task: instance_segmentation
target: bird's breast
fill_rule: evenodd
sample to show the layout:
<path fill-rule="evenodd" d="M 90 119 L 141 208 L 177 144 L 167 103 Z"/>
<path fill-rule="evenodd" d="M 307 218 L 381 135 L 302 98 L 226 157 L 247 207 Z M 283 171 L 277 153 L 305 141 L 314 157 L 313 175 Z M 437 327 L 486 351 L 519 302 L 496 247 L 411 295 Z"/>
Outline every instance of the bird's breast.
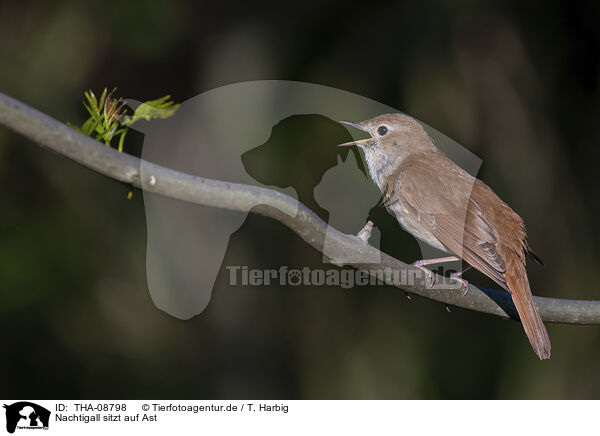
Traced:
<path fill-rule="evenodd" d="M 386 192 L 388 185 L 396 185 L 396 180 L 389 180 L 391 176 L 397 172 L 395 170 L 399 165 L 391 165 L 382 154 L 370 149 L 365 154 L 370 175 L 373 180 L 384 195 L 392 196 L 384 200 L 389 206 L 386 208 L 394 215 L 401 226 L 403 228 L 415 237 L 438 249 L 447 252 L 447 250 L 421 220 L 426 217 L 421 217 L 418 213 L 414 214 L 414 209 L 409 210 L 410 205 L 407 205 L 401 195 L 393 190 Z"/>
<path fill-rule="evenodd" d="M 442 251 L 447 252 L 447 249 L 429 229 L 428 225 L 421 220 L 426 219 L 430 219 L 430 217 L 420 216 L 409 209 L 400 195 L 396 195 L 388 208 L 388 209 L 396 218 L 402 228 L 418 239 Z"/>

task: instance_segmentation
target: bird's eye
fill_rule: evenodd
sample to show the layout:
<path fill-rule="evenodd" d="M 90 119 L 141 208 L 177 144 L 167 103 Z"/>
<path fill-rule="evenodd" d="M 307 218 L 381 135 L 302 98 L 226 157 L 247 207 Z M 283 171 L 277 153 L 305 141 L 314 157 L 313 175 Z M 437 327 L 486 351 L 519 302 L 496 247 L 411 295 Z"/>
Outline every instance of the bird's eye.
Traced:
<path fill-rule="evenodd" d="M 377 130 L 378 135 L 383 136 L 388 133 L 388 129 L 385 125 L 381 125 Z"/>

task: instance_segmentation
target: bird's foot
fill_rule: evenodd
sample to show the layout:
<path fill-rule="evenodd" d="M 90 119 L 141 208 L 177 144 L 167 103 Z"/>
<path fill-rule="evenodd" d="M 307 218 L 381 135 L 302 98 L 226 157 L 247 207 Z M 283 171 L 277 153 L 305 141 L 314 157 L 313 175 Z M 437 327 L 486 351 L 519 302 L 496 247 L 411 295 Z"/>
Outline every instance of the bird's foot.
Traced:
<path fill-rule="evenodd" d="M 449 277 L 450 279 L 460 283 L 465 287 L 465 292 L 464 290 L 463 296 L 467 295 L 467 294 L 469 290 L 469 282 L 465 279 L 461 277 L 462 273 L 463 272 L 453 272 L 455 273 L 451 273 Z"/>
<path fill-rule="evenodd" d="M 358 233 L 356 236 L 365 243 L 369 243 L 368 242 L 371 236 L 371 234 L 373 227 L 373 222 L 369 220 L 365 225 Z"/>
<path fill-rule="evenodd" d="M 429 285 L 426 284 L 427 287 L 433 286 L 434 280 L 434 276 L 432 271 L 423 267 L 428 265 L 458 261 L 461 260 L 456 256 L 449 256 L 447 257 L 420 260 L 413 263 L 411 265 L 423 271 L 429 278 L 431 284 Z"/>
<path fill-rule="evenodd" d="M 434 281 L 434 277 L 433 272 L 424 266 L 425 265 L 430 264 L 425 260 L 418 260 L 410 265 L 419 269 L 424 272 L 426 277 L 425 282 L 425 287 L 429 287 L 433 286 Z M 429 279 L 429 284 L 427 281 L 427 276 Z"/>

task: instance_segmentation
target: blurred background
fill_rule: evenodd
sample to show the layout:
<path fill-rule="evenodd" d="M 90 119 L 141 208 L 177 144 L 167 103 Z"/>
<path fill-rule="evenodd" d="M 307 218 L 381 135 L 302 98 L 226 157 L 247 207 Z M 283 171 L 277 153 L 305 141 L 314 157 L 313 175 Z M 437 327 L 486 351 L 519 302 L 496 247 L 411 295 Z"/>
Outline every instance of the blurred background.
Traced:
<path fill-rule="evenodd" d="M 323 257 L 288 229 L 267 218 L 250 214 L 240 229 L 233 234 L 209 306 L 201 315 L 184 322 L 156 309 L 148 294 L 145 269 L 146 227 L 143 199 L 139 190 L 127 201 L 129 187 L 94 173 L 0 126 L 0 335 L 4 358 L 0 360 L 0 395 L 5 398 L 264 398 L 317 399 L 600 398 L 600 326 L 547 325 L 554 351 L 550 361 L 539 362 L 518 323 L 456 308 L 449 313 L 441 303 L 412 297 L 395 288 L 379 286 L 344 289 L 333 287 L 230 286 L 226 266 L 244 264 L 254 269 L 320 267 Z M 87 115 L 81 103 L 84 90 L 117 86 L 119 95 L 143 101 L 170 94 L 179 102 L 216 87 L 247 80 L 280 79 L 311 82 L 346 90 L 391 105 L 446 134 L 484 160 L 479 176 L 523 217 L 528 226 L 530 244 L 546 264 L 528 268 L 534 294 L 561 298 L 600 299 L 600 286 L 595 279 L 599 256 L 597 163 L 600 159 L 600 3 L 589 1 L 490 1 L 374 2 L 358 5 L 309 0 L 289 5 L 271 3 L 166 1 L 91 2 L 87 1 L 4 1 L 0 3 L 0 90 L 64 122 L 82 123 Z M 295 187 L 301 200 L 327 220 L 327 211 L 319 208 L 311 194 L 326 169 L 336 164 L 336 154 L 314 153 L 309 143 L 323 120 L 306 118 L 287 123 L 299 146 L 266 147 L 243 162 L 251 175 L 275 185 L 284 167 L 288 185 Z M 384 209 L 372 212 L 382 235 L 381 249 L 407 263 L 419 259 L 417 242 L 401 230 Z M 139 155 L 143 138 L 133 134 L 127 151 Z M 466 277 L 474 283 L 487 283 L 481 274 L 470 271 Z M 333 146 L 338 131 L 327 130 Z"/>

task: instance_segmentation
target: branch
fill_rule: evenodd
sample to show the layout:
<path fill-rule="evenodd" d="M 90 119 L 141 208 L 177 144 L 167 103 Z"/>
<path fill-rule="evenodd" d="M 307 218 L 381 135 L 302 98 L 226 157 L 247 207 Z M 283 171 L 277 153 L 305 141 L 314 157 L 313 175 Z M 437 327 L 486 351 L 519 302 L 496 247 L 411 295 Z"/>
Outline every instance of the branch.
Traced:
<path fill-rule="evenodd" d="M 331 244 L 328 248 L 328 256 L 344 258 L 347 253 L 358 253 L 366 259 L 375 254 L 382 258 L 378 268 L 390 268 L 397 271 L 406 270 L 418 277 L 420 271 L 381 252 L 352 235 L 348 235 L 331 228 L 312 211 L 294 199 L 277 191 L 260 187 L 208 179 L 179 172 L 121 153 L 77 132 L 60 122 L 18 101 L 0 93 L 0 123 L 36 142 L 110 178 L 141 188 L 153 193 L 188 202 L 237 211 L 251 211 L 277 220 L 291 229 L 310 245 L 322 253 L 326 233 Z M 477 287 L 469 283 L 469 292 L 464 296 L 462 290 L 432 289 L 423 284 L 398 285 L 386 280 L 386 283 L 417 295 L 450 305 L 465 308 L 506 318 L 519 319 L 509 292 Z M 584 300 L 572 300 L 534 297 L 543 321 L 579 324 L 600 324 L 600 301 Z M 372 274 L 373 264 L 352 263 L 351 266 Z M 142 182 L 140 168 L 143 163 L 146 174 L 154 179 Z M 445 279 L 435 275 L 436 282 Z M 256 203 L 264 206 L 253 207 Z"/>

